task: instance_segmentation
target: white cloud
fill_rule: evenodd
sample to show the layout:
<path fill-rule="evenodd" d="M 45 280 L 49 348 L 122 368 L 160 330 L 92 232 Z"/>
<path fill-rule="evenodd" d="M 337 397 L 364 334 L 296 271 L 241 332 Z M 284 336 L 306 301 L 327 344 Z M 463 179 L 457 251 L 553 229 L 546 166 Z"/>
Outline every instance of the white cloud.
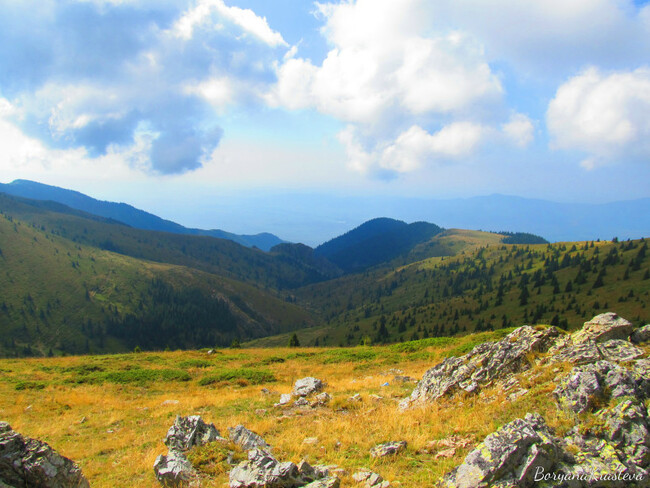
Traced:
<path fill-rule="evenodd" d="M 225 76 L 214 77 L 198 83 L 188 83 L 184 88 L 184 93 L 198 96 L 202 98 L 212 105 L 216 109 L 221 110 L 227 106 L 235 102 L 237 94 L 236 84 L 229 78 Z"/>
<path fill-rule="evenodd" d="M 516 113 L 511 116 L 509 121 L 501 126 L 501 129 L 504 135 L 517 146 L 524 148 L 532 142 L 534 138 L 534 126 L 530 118 L 524 114 Z"/>
<path fill-rule="evenodd" d="M 194 29 L 199 26 L 211 23 L 212 29 L 220 29 L 220 24 L 213 19 L 213 12 L 217 13 L 220 20 L 224 19 L 238 26 L 246 32 L 272 47 L 287 45 L 280 33 L 272 30 L 265 18 L 257 16 L 252 10 L 226 6 L 223 0 L 200 0 L 195 6 L 187 10 L 174 24 L 173 31 L 176 36 L 187 40 L 192 38 Z"/>
<path fill-rule="evenodd" d="M 389 0 L 359 0 L 317 5 L 326 21 L 322 31 L 332 47 L 320 66 L 307 59 L 291 56 L 277 67 L 277 84 L 265 95 L 269 105 L 295 109 L 313 108 L 352 125 L 338 135 L 347 152 L 351 168 L 364 172 L 375 167 L 398 172 L 412 171 L 422 166 L 431 154 L 453 158 L 465 157 L 479 144 L 474 129 L 481 124 L 465 122 L 467 115 L 478 107 L 491 105 L 500 101 L 503 89 L 500 81 L 487 64 L 481 46 L 472 38 L 459 32 L 432 30 L 428 4 L 425 0 L 406 0 L 400 3 Z M 445 127 L 432 136 L 422 127 Z M 466 143 L 461 151 L 454 145 L 459 138 Z"/>
<path fill-rule="evenodd" d="M 552 138 L 552 148 L 579 150 L 591 155 L 581 165 L 589 170 L 597 165 L 622 159 L 650 158 L 650 75 L 650 68 L 640 68 L 634 71 L 625 71 L 606 74 L 595 68 L 590 68 L 570 79 L 558 88 L 555 98 L 550 102 L 547 113 L 547 125 Z"/>
<path fill-rule="evenodd" d="M 490 131 L 487 127 L 471 122 L 454 122 L 431 134 L 418 125 L 414 125 L 407 130 L 398 135 L 392 143 L 381 145 L 371 150 L 365 150 L 353 126 L 347 128 L 339 134 L 339 140 L 345 146 L 348 157 L 350 167 L 362 173 L 387 173 L 391 175 L 398 173 L 407 173 L 421 168 L 428 163 L 454 159 L 470 155 Z"/>

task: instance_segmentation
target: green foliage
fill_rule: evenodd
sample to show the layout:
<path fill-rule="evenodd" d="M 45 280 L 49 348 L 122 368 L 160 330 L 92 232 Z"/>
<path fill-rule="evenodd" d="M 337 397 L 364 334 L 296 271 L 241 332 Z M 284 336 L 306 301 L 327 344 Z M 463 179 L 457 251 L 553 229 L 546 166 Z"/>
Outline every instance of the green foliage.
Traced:
<path fill-rule="evenodd" d="M 231 383 L 244 382 L 247 384 L 263 384 L 277 381 L 273 373 L 269 371 L 265 370 L 246 368 L 232 368 L 234 369 L 223 370 L 213 374 L 203 377 L 197 383 L 202 386 L 208 386 L 216 383 L 227 382 Z"/>
<path fill-rule="evenodd" d="M 292 348 L 299 347 L 300 347 L 300 343 L 298 338 L 296 334 L 294 332 L 290 338 L 288 342 L 288 347 Z"/>

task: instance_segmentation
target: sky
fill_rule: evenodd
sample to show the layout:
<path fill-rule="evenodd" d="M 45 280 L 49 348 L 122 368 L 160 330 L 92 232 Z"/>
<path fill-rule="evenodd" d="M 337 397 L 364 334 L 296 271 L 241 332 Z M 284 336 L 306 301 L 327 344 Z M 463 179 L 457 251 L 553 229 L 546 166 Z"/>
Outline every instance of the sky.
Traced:
<path fill-rule="evenodd" d="M 498 193 L 566 202 L 605 202 L 650 197 L 650 3 L 637 0 L 349 0 L 337 2 L 279 0 L 0 0 L 0 180 L 30 179 L 80 191 L 100 199 L 123 201 L 186 225 L 243 232 L 273 231 L 273 223 L 245 217 L 274 208 L 273 219 L 287 221 L 296 212 L 308 218 L 310 202 L 304 197 L 299 209 L 290 194 L 360 196 L 386 201 L 409 197 L 440 199 Z M 345 218 L 344 212 L 333 210 L 332 219 Z"/>

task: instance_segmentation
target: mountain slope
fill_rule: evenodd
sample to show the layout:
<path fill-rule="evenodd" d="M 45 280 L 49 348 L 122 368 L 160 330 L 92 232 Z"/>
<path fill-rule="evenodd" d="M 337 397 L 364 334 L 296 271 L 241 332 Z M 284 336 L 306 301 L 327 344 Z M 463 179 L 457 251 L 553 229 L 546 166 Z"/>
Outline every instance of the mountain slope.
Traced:
<path fill-rule="evenodd" d="M 0 184 L 0 191 L 12 195 L 30 199 L 54 201 L 75 209 L 99 216 L 116 220 L 138 229 L 161 231 L 180 234 L 209 236 L 231 240 L 247 247 L 256 247 L 267 252 L 272 247 L 285 241 L 272 234 L 268 233 L 262 233 L 254 235 L 240 235 L 217 229 L 212 230 L 192 229 L 162 218 L 124 203 L 118 203 L 98 200 L 76 191 L 61 188 L 27 180 L 16 180 L 8 184 Z"/>
<path fill-rule="evenodd" d="M 362 271 L 382 263 L 388 262 L 408 252 L 419 243 L 426 241 L 442 231 L 441 227 L 425 222 L 416 222 L 411 224 L 388 218 L 378 218 L 369 221 L 350 231 L 317 247 L 314 252 L 315 256 L 324 257 L 348 273 Z"/>
<path fill-rule="evenodd" d="M 80 244 L 57 235 L 43 227 L 26 223 L 5 213 L 0 216 L 0 346 L 0 355 L 27 354 L 45 354 L 49 351 L 69 353 L 123 351 L 138 346 L 151 349 L 227 346 L 234 339 L 241 340 L 299 328 L 315 323 L 309 315 L 297 307 L 249 285 L 191 268 L 141 260 Z"/>
<path fill-rule="evenodd" d="M 288 263 L 280 256 L 244 247 L 231 241 L 205 236 L 194 236 L 136 229 L 118 222 L 84 213 L 54 202 L 23 199 L 0 193 L 0 210 L 7 214 L 46 229 L 50 232 L 75 242 L 142 259 L 191 267 L 257 285 L 277 289 L 292 288 L 316 281 L 322 281 L 330 276 L 320 274 L 309 266 L 298 263 Z"/>

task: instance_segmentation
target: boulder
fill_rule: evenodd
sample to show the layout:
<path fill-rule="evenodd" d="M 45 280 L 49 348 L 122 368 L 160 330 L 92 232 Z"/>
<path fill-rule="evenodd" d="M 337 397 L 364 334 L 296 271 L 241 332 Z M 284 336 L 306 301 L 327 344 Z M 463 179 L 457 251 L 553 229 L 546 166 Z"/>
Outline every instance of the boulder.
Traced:
<path fill-rule="evenodd" d="M 608 312 L 596 316 L 589 321 L 585 322 L 582 329 L 573 334 L 573 342 L 576 344 L 588 341 L 603 342 L 614 339 L 626 340 L 633 331 L 632 323 L 612 312 Z"/>
<path fill-rule="evenodd" d="M 410 397 L 400 402 L 400 408 L 405 409 L 415 404 L 429 402 L 446 395 L 452 395 L 459 392 L 476 392 L 484 385 L 494 380 L 504 378 L 512 374 L 528 369 L 531 365 L 529 358 L 530 354 L 536 352 L 545 352 L 553 345 L 560 332 L 554 327 L 538 330 L 529 326 L 524 326 L 515 330 L 498 342 L 489 342 L 478 345 L 469 353 L 461 357 L 450 357 L 427 371 L 412 393 Z"/>
<path fill-rule="evenodd" d="M 279 402 L 274 406 L 282 406 L 286 405 L 291 401 L 292 395 L 290 394 L 281 394 Z"/>
<path fill-rule="evenodd" d="M 623 362 L 631 361 L 639 358 L 643 356 L 643 351 L 626 340 L 614 339 L 598 344 L 598 348 L 602 354 L 603 358 L 610 361 Z"/>
<path fill-rule="evenodd" d="M 268 452 L 262 449 L 254 449 L 248 452 L 248 460 L 241 463 L 231 470 L 229 477 L 229 484 L 230 488 L 289 488 L 301 486 L 305 484 L 296 465 L 291 462 L 280 462 L 276 459 Z"/>
<path fill-rule="evenodd" d="M 202 445 L 220 438 L 220 433 L 213 424 L 206 424 L 199 415 L 185 417 L 177 416 L 174 423 L 168 432 L 164 442 L 170 450 L 174 450 L 182 452 L 187 451 L 197 445 Z"/>
<path fill-rule="evenodd" d="M 244 450 L 249 450 L 259 448 L 269 450 L 271 447 L 261 436 L 247 429 L 242 425 L 238 425 L 233 428 L 229 428 L 229 436 L 230 440 L 239 446 Z"/>
<path fill-rule="evenodd" d="M 12 429 L 8 423 L 0 421 L 0 486 L 15 487 L 88 488 L 89 484 L 78 465 L 69 459 L 60 455 L 46 443 L 38 440 L 23 436 Z"/>
<path fill-rule="evenodd" d="M 370 451 L 370 455 L 375 458 L 388 456 L 397 454 L 405 450 L 407 446 L 407 441 L 394 441 L 392 442 L 384 443 L 373 447 Z"/>
<path fill-rule="evenodd" d="M 331 400 L 332 397 L 327 393 L 326 392 L 322 392 L 315 396 L 315 397 L 311 404 L 312 407 L 324 406 L 328 404 Z"/>
<path fill-rule="evenodd" d="M 390 483 L 384 480 L 381 475 L 378 474 L 366 469 L 363 469 L 353 474 L 352 477 L 357 483 L 363 483 L 366 488 L 384 488 L 390 486 Z"/>
<path fill-rule="evenodd" d="M 304 397 L 316 392 L 320 391 L 324 386 L 323 382 L 319 379 L 312 377 L 306 377 L 296 381 L 293 388 L 292 393 L 295 397 L 296 396 Z"/>
<path fill-rule="evenodd" d="M 534 476 L 539 469 L 549 471 L 558 459 L 560 453 L 556 442 L 541 416 L 528 413 L 524 419 L 517 419 L 505 425 L 497 431 L 487 436 L 483 442 L 467 455 L 463 463 L 445 476 L 443 480 L 443 486 L 450 487 L 465 488 L 487 486 L 505 486 L 528 487 L 534 486 Z"/>
<path fill-rule="evenodd" d="M 634 330 L 630 336 L 630 341 L 636 344 L 644 343 L 650 341 L 650 323 L 638 329 Z"/>
<path fill-rule="evenodd" d="M 594 341 L 590 340 L 574 345 L 569 335 L 563 341 L 559 341 L 556 345 L 548 351 L 548 362 L 556 363 L 559 362 L 569 362 L 577 365 L 593 363 L 603 359 L 601 351 Z"/>
<path fill-rule="evenodd" d="M 167 455 L 159 455 L 154 462 L 154 470 L 157 480 L 165 487 L 196 487 L 200 486 L 200 480 L 197 472 L 183 453 L 175 450 L 170 450 Z"/>

